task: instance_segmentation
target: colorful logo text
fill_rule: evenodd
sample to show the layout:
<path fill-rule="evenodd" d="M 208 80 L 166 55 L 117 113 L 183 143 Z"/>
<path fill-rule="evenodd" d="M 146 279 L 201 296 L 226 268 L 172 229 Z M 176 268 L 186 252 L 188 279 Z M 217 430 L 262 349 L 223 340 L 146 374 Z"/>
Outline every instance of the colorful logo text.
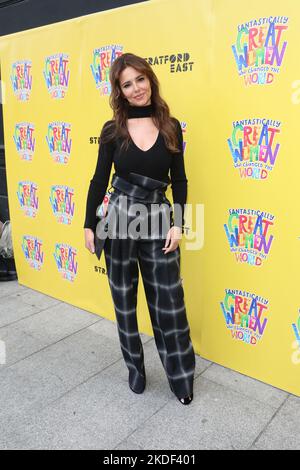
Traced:
<path fill-rule="evenodd" d="M 233 159 L 234 167 L 239 169 L 240 178 L 248 178 L 264 180 L 268 177 L 269 171 L 273 170 L 279 150 L 280 144 L 276 142 L 277 136 L 280 132 L 281 122 L 264 119 L 248 119 L 240 121 L 233 122 L 233 128 L 232 135 L 228 142 L 231 153 Z"/>
<path fill-rule="evenodd" d="M 73 199 L 74 193 L 74 189 L 67 186 L 61 185 L 56 185 L 51 187 L 50 201 L 53 212 L 56 217 L 57 222 L 70 225 L 74 214 L 74 203 Z"/>
<path fill-rule="evenodd" d="M 62 244 L 56 243 L 55 250 L 53 254 L 57 267 L 61 274 L 64 280 L 65 279 L 73 282 L 76 277 L 78 266 L 76 259 L 77 254 L 77 250 L 71 246 L 67 244 Z"/>
<path fill-rule="evenodd" d="M 26 216 L 30 217 L 35 218 L 38 210 L 39 202 L 37 195 L 37 186 L 35 182 L 29 181 L 22 181 L 18 183 L 18 188 L 17 195 L 21 208 Z"/>
<path fill-rule="evenodd" d="M 24 253 L 25 257 L 27 261 L 31 267 L 37 270 L 41 270 L 41 268 L 44 262 L 44 254 L 42 251 L 43 241 L 35 237 L 24 234 L 22 242 L 22 249 Z"/>
<path fill-rule="evenodd" d="M 48 133 L 46 137 L 47 144 L 52 157 L 54 161 L 58 163 L 67 164 L 69 161 L 71 150 L 72 140 L 70 136 L 71 130 L 71 124 L 64 122 L 57 121 L 48 124 Z"/>
<path fill-rule="evenodd" d="M 112 64 L 118 57 L 122 55 L 123 51 L 123 46 L 119 45 L 109 45 L 98 48 L 93 50 L 93 59 L 92 64 L 90 64 L 91 69 L 96 85 L 96 87 L 99 91 L 101 96 L 104 95 L 109 95 L 111 92 L 111 85 L 109 80 L 109 76 L 110 68 Z"/>
<path fill-rule="evenodd" d="M 269 301 L 252 293 L 238 290 L 226 289 L 225 294 L 224 301 L 220 303 L 222 311 L 224 315 L 226 326 L 231 332 L 232 338 L 255 346 L 259 340 L 260 341 L 264 333 L 268 320 L 265 316 L 267 312 Z"/>
<path fill-rule="evenodd" d="M 17 150 L 22 160 L 32 161 L 33 155 L 35 149 L 34 124 L 26 122 L 23 122 L 16 124 L 13 138 Z"/>
<path fill-rule="evenodd" d="M 30 60 L 25 60 L 21 61 L 18 61 L 12 64 L 12 72 L 10 77 L 13 89 L 15 95 L 19 101 L 24 101 L 29 100 L 30 94 L 32 87 L 32 77 L 31 73 L 32 63 Z"/>
<path fill-rule="evenodd" d="M 279 73 L 288 42 L 283 40 L 287 29 L 288 17 L 282 16 L 266 18 L 260 18 L 238 26 L 238 30 L 236 44 L 231 46 L 238 69 L 239 75 L 244 77 L 244 81 L 245 85 L 251 85 L 256 84 L 260 85 L 267 84 L 271 84 L 274 80 L 274 76 Z"/>
<path fill-rule="evenodd" d="M 228 223 L 224 225 L 225 230 L 230 247 L 231 252 L 235 253 L 236 261 L 249 264 L 251 265 L 260 266 L 267 257 L 269 253 L 273 240 L 274 236 L 269 234 L 270 231 L 274 224 L 274 216 L 268 213 L 259 210 L 245 209 L 229 209 Z"/>
<path fill-rule="evenodd" d="M 68 54 L 59 53 L 45 58 L 45 67 L 43 73 L 48 90 L 52 98 L 64 98 L 69 85 L 70 70 L 69 69 L 69 58 Z"/>

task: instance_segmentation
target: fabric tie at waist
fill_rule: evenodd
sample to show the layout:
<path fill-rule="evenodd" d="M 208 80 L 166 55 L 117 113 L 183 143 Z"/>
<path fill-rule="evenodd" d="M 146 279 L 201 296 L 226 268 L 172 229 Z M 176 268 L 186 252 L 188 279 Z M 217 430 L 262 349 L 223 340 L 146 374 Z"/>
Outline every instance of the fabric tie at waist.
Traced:
<path fill-rule="evenodd" d="M 121 192 L 134 199 L 149 203 L 155 203 L 164 202 L 166 199 L 165 192 L 169 183 L 157 180 L 138 174 L 131 172 L 128 180 L 121 177 L 115 174 L 113 176 L 111 185 L 114 189 Z"/>
<path fill-rule="evenodd" d="M 129 172 L 128 180 L 115 174 L 112 177 L 111 185 L 114 189 L 110 197 L 107 209 L 107 215 L 99 220 L 96 230 L 95 239 L 95 252 L 99 260 L 106 240 L 103 235 L 109 225 L 114 227 L 118 233 L 116 212 L 117 214 L 121 210 L 118 204 L 119 197 L 126 195 L 129 203 L 128 216 L 130 222 L 129 214 L 131 205 L 136 203 L 153 204 L 163 204 L 169 208 L 172 206 L 166 197 L 165 192 L 169 183 L 131 172 Z M 156 227 L 159 227 L 158 219 L 161 216 L 170 221 L 170 215 L 166 207 L 156 213 Z M 152 236 L 159 239 L 165 238 L 166 234 L 159 228 Z M 149 214 L 149 221 L 151 218 L 151 208 Z M 100 239 L 97 234 L 101 233 Z M 150 222 L 148 226 L 152 226 Z M 172 209 L 170 213 L 172 214 Z"/>

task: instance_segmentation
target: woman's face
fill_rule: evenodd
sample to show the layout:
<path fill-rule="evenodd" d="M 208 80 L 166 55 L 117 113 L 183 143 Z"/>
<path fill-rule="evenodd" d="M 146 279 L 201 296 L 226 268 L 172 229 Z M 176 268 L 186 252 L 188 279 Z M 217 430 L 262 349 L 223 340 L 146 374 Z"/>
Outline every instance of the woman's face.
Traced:
<path fill-rule="evenodd" d="M 124 97 L 128 100 L 129 104 L 135 106 L 142 106 L 151 104 L 151 87 L 150 82 L 146 75 L 138 71 L 132 67 L 128 66 L 121 72 L 119 80 L 120 86 L 122 92 Z"/>

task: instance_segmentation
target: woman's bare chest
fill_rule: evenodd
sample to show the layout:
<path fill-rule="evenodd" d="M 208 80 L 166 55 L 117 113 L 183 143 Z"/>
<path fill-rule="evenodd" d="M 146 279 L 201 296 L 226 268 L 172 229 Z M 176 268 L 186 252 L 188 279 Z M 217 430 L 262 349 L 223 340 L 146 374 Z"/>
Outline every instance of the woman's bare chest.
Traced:
<path fill-rule="evenodd" d="M 128 131 L 133 142 L 139 149 L 143 151 L 147 151 L 151 149 L 157 141 L 159 133 L 158 128 L 154 124 L 152 120 L 145 119 L 142 123 L 140 118 L 137 122 L 129 122 L 133 120 L 128 120 L 127 127 Z"/>

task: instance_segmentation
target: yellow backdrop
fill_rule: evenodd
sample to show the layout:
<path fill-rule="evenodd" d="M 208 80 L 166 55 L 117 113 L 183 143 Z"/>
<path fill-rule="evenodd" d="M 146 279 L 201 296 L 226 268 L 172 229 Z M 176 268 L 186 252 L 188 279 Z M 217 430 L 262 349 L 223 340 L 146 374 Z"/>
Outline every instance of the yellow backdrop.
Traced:
<path fill-rule="evenodd" d="M 114 313 L 103 256 L 99 261 L 85 249 L 83 225 L 87 190 L 96 164 L 99 134 L 104 122 L 112 117 L 109 102 L 110 86 L 108 76 L 111 63 L 122 53 L 131 52 L 146 58 L 152 66 L 161 84 L 161 93 L 170 106 L 172 114 L 180 120 L 184 133 L 186 170 L 189 183 L 188 202 L 193 206 L 187 217 L 187 234 L 181 243 L 183 280 L 187 310 L 196 352 L 206 358 L 300 396 L 300 327 L 297 291 L 300 233 L 296 212 L 300 193 L 296 119 L 299 115 L 300 74 L 298 56 L 300 21 L 300 5 L 293 0 L 255 0 L 251 2 L 236 0 L 154 0 L 7 36 L 0 38 L 0 49 L 8 188 L 15 257 L 20 283 L 92 312 L 114 320 Z M 152 334 L 143 288 L 139 288 L 138 311 L 140 331 Z"/>

